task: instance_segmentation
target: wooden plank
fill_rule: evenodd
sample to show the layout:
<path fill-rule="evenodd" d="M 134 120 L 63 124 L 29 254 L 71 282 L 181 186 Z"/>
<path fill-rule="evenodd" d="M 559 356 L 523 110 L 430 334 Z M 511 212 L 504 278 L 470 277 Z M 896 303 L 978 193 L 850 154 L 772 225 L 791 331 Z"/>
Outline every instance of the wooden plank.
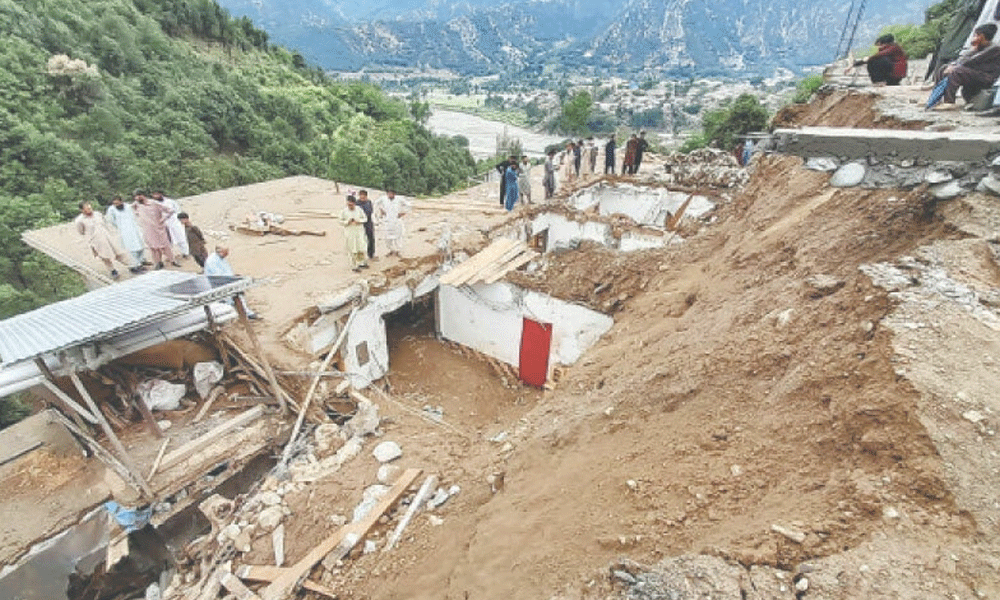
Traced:
<path fill-rule="evenodd" d="M 421 472 L 421 469 L 414 468 L 406 470 L 387 493 L 362 521 L 348 524 L 315 547 L 285 573 L 270 583 L 260 594 L 262 600 L 283 600 L 292 593 L 302 579 L 306 577 L 310 570 L 328 555 L 333 553 L 339 560 L 347 555 L 354 546 L 361 541 L 370 529 L 387 510 L 399 499 Z"/>
<path fill-rule="evenodd" d="M 450 285 L 460 285 L 463 277 L 482 268 L 494 255 L 501 254 L 513 246 L 516 242 L 507 238 L 498 238 L 485 248 L 468 259 L 441 277 L 441 282 Z"/>
<path fill-rule="evenodd" d="M 468 281 L 474 283 L 480 280 L 484 280 L 505 264 L 519 256 L 524 252 L 528 250 L 527 246 L 521 243 L 519 243 L 514 246 L 482 268 L 476 273 L 471 276 Z"/>
<path fill-rule="evenodd" d="M 438 479 L 436 475 L 429 475 L 425 480 L 418 492 L 409 506 L 404 516 L 399 522 L 397 526 L 389 537 L 382 551 L 383 553 L 391 551 L 401 537 L 403 532 L 421 506 L 430 494 L 436 487 Z"/>
<path fill-rule="evenodd" d="M 449 285 L 456 286 L 461 285 L 464 280 L 470 275 L 478 271 L 488 264 L 498 256 L 515 246 L 519 242 L 506 238 L 499 238 L 481 251 L 468 259 L 441 277 L 439 282 Z"/>
<path fill-rule="evenodd" d="M 242 294 L 237 294 L 234 303 L 244 328 L 247 334 L 250 339 L 256 353 L 263 365 L 267 378 L 278 401 L 283 415 L 288 413 L 288 407 L 282 395 L 282 390 L 277 381 L 274 373 L 264 353 L 257 337 L 249 323 L 244 298 Z"/>
<path fill-rule="evenodd" d="M 85 411 L 55 385 L 55 378 L 42 357 L 35 357 L 34 362 L 44 376 L 43 387 L 54 395 L 54 403 L 59 405 L 73 420 L 81 429 L 87 429 L 81 418 L 86 411 Z M 93 424 L 97 423 L 96 419 L 91 415 L 87 414 L 88 421 Z M 55 387 L 56 392 L 52 391 L 51 387 Z"/>
<path fill-rule="evenodd" d="M 152 480 L 156 473 L 159 467 L 167 447 L 169 445 L 170 439 L 168 436 L 163 442 L 154 461 L 147 479 Z"/>
<path fill-rule="evenodd" d="M 236 575 L 242 579 L 254 581 L 272 582 L 279 577 L 287 573 L 291 569 L 271 566 L 249 565 L 240 565 L 236 571 Z M 303 589 L 320 594 L 332 599 L 336 600 L 337 594 L 329 588 L 310 579 L 304 579 L 301 585 Z"/>
<path fill-rule="evenodd" d="M 42 382 L 43 386 L 73 410 L 70 414 L 75 413 L 90 423 L 95 425 L 99 424 L 97 418 L 78 404 L 51 381 L 47 379 Z"/>
<path fill-rule="evenodd" d="M 274 556 L 276 566 L 280 567 L 284 564 L 285 558 L 284 540 L 285 538 L 284 524 L 280 523 L 272 532 L 272 545 Z"/>
<path fill-rule="evenodd" d="M 255 407 L 217 426 L 205 434 L 185 444 L 168 454 L 161 462 L 161 468 L 165 470 L 171 467 L 201 448 L 210 444 L 231 431 L 255 420 L 264 414 L 264 406 L 255 406 Z"/>
<path fill-rule="evenodd" d="M 511 261 L 489 277 L 483 280 L 486 284 L 494 283 L 512 271 L 517 269 L 537 257 L 538 253 L 530 250 Z"/>
<path fill-rule="evenodd" d="M 675 231 L 693 197 L 690 193 L 687 198 L 678 209 L 676 214 L 671 217 L 666 224 L 666 228 L 670 231 Z"/>
<path fill-rule="evenodd" d="M 221 395 L 224 390 L 224 387 L 220 385 L 214 385 L 208 396 L 197 413 L 192 423 L 200 422 L 205 416 L 210 409 L 215 400 Z"/>
<path fill-rule="evenodd" d="M 79 393 L 87 405 L 91 413 L 96 416 L 102 429 L 118 453 L 118 458 L 138 485 L 145 496 L 150 500 L 155 496 L 136 466 L 131 456 L 106 420 L 87 390 L 83 385 L 75 371 L 70 371 L 70 378 Z"/>
<path fill-rule="evenodd" d="M 499 254 L 495 253 L 491 256 L 482 264 L 477 267 L 474 271 L 467 273 L 459 283 L 463 285 L 471 285 L 480 279 L 480 275 L 484 272 L 492 270 L 496 266 L 498 262 L 509 260 L 510 257 L 518 254 L 527 248 L 522 242 L 515 240 L 508 248 Z"/>
<path fill-rule="evenodd" d="M 240 600 L 262 600 L 259 596 L 251 590 L 237 577 L 230 572 L 222 569 L 218 576 L 221 585 L 234 595 Z"/>

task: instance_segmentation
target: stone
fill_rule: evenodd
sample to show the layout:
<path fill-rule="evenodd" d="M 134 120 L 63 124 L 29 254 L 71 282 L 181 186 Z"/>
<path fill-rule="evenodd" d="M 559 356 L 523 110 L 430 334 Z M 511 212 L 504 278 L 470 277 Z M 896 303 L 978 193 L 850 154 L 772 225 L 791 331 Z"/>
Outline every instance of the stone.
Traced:
<path fill-rule="evenodd" d="M 366 540 L 364 544 L 363 554 L 367 555 L 376 552 L 378 547 L 377 543 L 371 540 Z"/>
<path fill-rule="evenodd" d="M 971 410 L 962 413 L 962 417 L 967 420 L 975 424 L 985 419 L 984 415 L 978 411 Z"/>
<path fill-rule="evenodd" d="M 257 519 L 258 526 L 264 533 L 268 533 L 274 530 L 281 522 L 284 516 L 284 512 L 280 506 L 270 506 L 261 511 Z"/>
<path fill-rule="evenodd" d="M 232 540 L 234 549 L 242 553 L 246 553 L 251 551 L 252 547 L 252 539 L 249 531 L 242 531 Z"/>
<path fill-rule="evenodd" d="M 238 525 L 234 523 L 232 523 L 223 528 L 221 532 L 222 536 L 226 539 L 233 540 L 240 534 L 240 529 Z"/>
<path fill-rule="evenodd" d="M 894 507 L 888 506 L 883 508 L 882 515 L 884 519 L 891 520 L 899 518 L 899 513 Z"/>
<path fill-rule="evenodd" d="M 281 504 L 282 500 L 281 496 L 277 492 L 273 491 L 267 491 L 260 494 L 259 497 L 260 502 L 265 506 L 269 507 Z"/>
<path fill-rule="evenodd" d="M 390 441 L 385 441 L 378 444 L 374 449 L 372 453 L 375 458 L 381 463 L 387 463 L 402 457 L 402 451 L 400 447 L 396 442 Z"/>
<path fill-rule="evenodd" d="M 992 174 L 989 174 L 981 180 L 977 186 L 977 191 L 987 192 L 996 195 L 1000 195 L 1000 180 Z"/>
<path fill-rule="evenodd" d="M 213 361 L 195 363 L 193 370 L 193 378 L 195 389 L 199 396 L 203 399 L 207 398 L 212 388 L 223 378 L 224 373 L 223 364 Z"/>
<path fill-rule="evenodd" d="M 341 448 L 346 441 L 341 433 L 341 429 L 337 424 L 331 423 L 325 423 L 318 426 L 314 433 L 317 455 L 321 458 L 328 456 Z"/>
<path fill-rule="evenodd" d="M 865 166 L 859 163 L 849 163 L 840 167 L 831 177 L 829 184 L 834 187 L 852 187 L 861 183 L 864 178 L 866 171 Z"/>
<path fill-rule="evenodd" d="M 795 584 L 795 588 L 798 592 L 802 593 L 806 592 L 809 588 L 809 580 L 805 577 L 801 577 Z"/>
<path fill-rule="evenodd" d="M 807 160 L 805 164 L 805 168 L 812 170 L 828 172 L 837 170 L 838 164 L 835 158 L 829 157 L 812 157 Z"/>
<path fill-rule="evenodd" d="M 955 180 L 930 187 L 930 192 L 936 199 L 945 200 L 954 198 L 965 193 L 965 189 Z"/>
<path fill-rule="evenodd" d="M 438 488 L 435 493 L 435 494 L 428 502 L 428 506 L 430 509 L 434 509 L 443 504 L 448 500 L 450 496 L 448 492 L 442 488 Z"/>
<path fill-rule="evenodd" d="M 924 181 L 930 184 L 938 184 L 951 181 L 955 178 L 953 176 L 950 172 L 939 170 L 933 170 L 926 173 L 924 177 Z"/>
<path fill-rule="evenodd" d="M 735 464 L 730 467 L 731 476 L 735 477 L 739 477 L 744 472 L 742 466 Z"/>
<path fill-rule="evenodd" d="M 347 438 L 358 437 L 363 437 L 369 435 L 373 435 L 377 430 L 380 420 L 378 413 L 378 406 L 369 401 L 359 402 L 355 415 L 344 425 L 344 432 Z"/>
<path fill-rule="evenodd" d="M 371 511 L 382 497 L 386 495 L 390 488 L 387 486 L 377 484 L 368 487 L 363 491 L 362 500 L 354 509 L 352 517 L 352 522 L 358 522 L 365 518 Z"/>
<path fill-rule="evenodd" d="M 428 520 L 432 526 L 438 526 L 443 525 L 444 519 L 432 514 L 428 516 Z"/>
<path fill-rule="evenodd" d="M 792 315 L 795 309 L 789 308 L 780 312 L 776 315 L 775 322 L 775 326 L 780 329 L 787 327 L 791 320 Z"/>
<path fill-rule="evenodd" d="M 823 274 L 817 274 L 807 277 L 805 280 L 806 285 L 810 288 L 809 296 L 813 298 L 819 298 L 833 293 L 837 291 L 845 285 L 845 281 L 829 275 Z"/>
<path fill-rule="evenodd" d="M 391 486 L 398 478 L 402 472 L 401 468 L 397 466 L 389 464 L 384 464 L 379 467 L 376 477 L 379 483 L 385 485 Z"/>
<path fill-rule="evenodd" d="M 792 528 L 782 526 L 777 524 L 772 524 L 770 530 L 787 538 L 796 543 L 801 544 L 805 541 L 807 535 L 803 532 Z"/>
<path fill-rule="evenodd" d="M 172 422 L 164 419 L 165 420 L 159 420 L 158 419 L 157 424 L 161 430 L 165 431 L 170 429 L 172 426 Z"/>

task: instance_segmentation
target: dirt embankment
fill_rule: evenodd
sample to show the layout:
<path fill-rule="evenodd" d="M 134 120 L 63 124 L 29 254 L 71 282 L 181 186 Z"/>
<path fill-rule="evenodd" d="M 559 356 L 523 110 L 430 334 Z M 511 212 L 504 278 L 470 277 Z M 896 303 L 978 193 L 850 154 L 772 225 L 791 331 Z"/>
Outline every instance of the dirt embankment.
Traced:
<path fill-rule="evenodd" d="M 925 419 L 927 392 L 899 371 L 894 332 L 883 324 L 899 304 L 858 269 L 861 265 L 896 260 L 936 240 L 959 241 L 963 236 L 922 192 L 829 188 L 826 174 L 804 170 L 796 157 L 766 157 L 758 162 L 745 192 L 718 210 L 719 221 L 679 246 L 624 255 L 591 250 L 564 254 L 561 278 L 579 278 L 583 289 L 604 273 L 619 299 L 612 331 L 518 422 L 497 422 L 493 427 L 510 431 L 515 450 L 506 454 L 487 444 L 468 444 L 451 472 L 467 492 L 448 509 L 443 527 L 417 526 L 414 545 L 395 552 L 389 564 L 364 556 L 343 577 L 356 598 L 610 598 L 608 565 L 623 555 L 646 564 L 685 553 L 705 553 L 745 567 L 761 565 L 791 570 L 807 560 L 816 561 L 811 597 L 925 597 L 996 590 L 995 575 L 975 545 L 982 542 L 983 521 L 958 500 L 957 481 Z M 801 121 L 831 125 L 829 115 L 844 115 L 842 124 L 876 126 L 878 119 L 846 121 L 872 102 L 852 94 L 821 99 Z M 484 477 L 497 468 L 506 471 L 506 488 L 491 495 Z M 802 535 L 796 541 L 773 530 L 774 525 Z"/>
<path fill-rule="evenodd" d="M 773 127 L 795 127 L 812 126 L 915 130 L 923 129 L 928 123 L 927 121 L 905 120 L 882 114 L 875 107 L 876 94 L 870 91 L 822 89 L 809 104 L 792 104 L 783 108 L 774 116 Z"/>

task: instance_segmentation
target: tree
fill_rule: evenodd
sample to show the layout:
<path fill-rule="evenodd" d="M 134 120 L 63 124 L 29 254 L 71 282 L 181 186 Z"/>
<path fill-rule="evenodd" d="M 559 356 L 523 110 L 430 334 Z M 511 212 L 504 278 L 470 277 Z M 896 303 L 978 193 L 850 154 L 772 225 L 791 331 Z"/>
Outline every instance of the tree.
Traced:
<path fill-rule="evenodd" d="M 585 91 L 580 91 L 573 95 L 567 102 L 563 104 L 560 122 L 560 131 L 576 136 L 581 136 L 589 133 L 589 129 L 587 125 L 590 118 L 593 105 L 592 99 L 589 93 Z"/>

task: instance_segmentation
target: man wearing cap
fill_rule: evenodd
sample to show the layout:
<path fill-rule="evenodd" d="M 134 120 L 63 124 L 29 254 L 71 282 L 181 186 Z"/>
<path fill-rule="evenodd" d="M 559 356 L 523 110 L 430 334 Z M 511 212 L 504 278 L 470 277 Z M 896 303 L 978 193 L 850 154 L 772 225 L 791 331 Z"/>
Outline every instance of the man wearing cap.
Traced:
<path fill-rule="evenodd" d="M 961 94 L 967 105 L 972 102 L 973 97 L 981 91 L 990 87 L 1000 75 L 1000 46 L 994 45 L 992 41 L 998 29 L 994 23 L 986 23 L 975 28 L 972 40 L 972 48 L 952 63 L 938 70 L 936 81 L 940 81 L 944 77 L 948 77 L 948 83 L 944 92 L 943 101 L 937 108 L 943 110 L 955 109 L 956 94 L 961 88 Z"/>

